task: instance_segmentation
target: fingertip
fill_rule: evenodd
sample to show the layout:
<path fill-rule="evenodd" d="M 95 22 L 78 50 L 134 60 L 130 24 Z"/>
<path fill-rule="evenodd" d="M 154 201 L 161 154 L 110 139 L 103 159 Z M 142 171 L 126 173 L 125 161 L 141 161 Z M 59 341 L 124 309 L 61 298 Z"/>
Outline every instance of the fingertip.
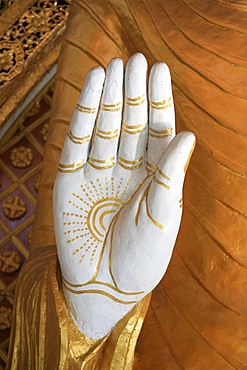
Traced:
<path fill-rule="evenodd" d="M 123 70 L 124 63 L 123 65 L 123 60 L 120 58 L 113 58 L 113 60 L 112 58 L 108 64 L 107 69 L 110 68 L 116 69 L 120 69 L 122 68 Z"/>
<path fill-rule="evenodd" d="M 150 73 L 150 78 L 154 79 L 159 78 L 160 78 L 160 76 L 166 77 L 169 80 L 171 78 L 170 74 L 170 70 L 167 64 L 163 62 L 156 62 L 152 67 Z"/>
<path fill-rule="evenodd" d="M 149 96 L 151 100 L 160 101 L 162 101 L 171 97 L 172 95 L 171 77 L 169 68 L 166 63 L 160 62 L 156 62 L 153 66 L 150 72 L 149 81 Z"/>
<path fill-rule="evenodd" d="M 171 141 L 163 155 L 160 161 L 159 166 L 160 169 L 165 169 L 169 177 L 173 177 L 173 175 L 180 177 L 180 173 L 182 176 L 182 169 L 185 174 L 188 167 L 193 151 L 195 147 L 196 141 L 195 135 L 191 132 L 187 131 L 183 131 L 176 135 L 172 141 Z"/>
<path fill-rule="evenodd" d="M 95 66 L 97 67 L 93 67 L 88 73 L 85 80 L 84 85 L 85 85 L 89 84 L 90 86 L 99 87 L 101 90 L 105 77 L 105 70 L 100 66 Z"/>
<path fill-rule="evenodd" d="M 127 72 L 130 68 L 132 70 L 136 70 L 140 72 L 142 71 L 146 71 L 147 69 L 147 61 L 143 54 L 139 53 L 135 53 L 137 54 L 132 55 L 128 61 L 127 63 L 126 70 Z"/>

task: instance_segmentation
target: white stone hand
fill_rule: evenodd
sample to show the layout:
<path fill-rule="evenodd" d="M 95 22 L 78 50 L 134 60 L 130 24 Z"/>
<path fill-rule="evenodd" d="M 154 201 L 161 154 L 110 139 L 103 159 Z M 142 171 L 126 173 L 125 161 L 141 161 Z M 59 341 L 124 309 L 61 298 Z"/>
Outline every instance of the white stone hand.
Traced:
<path fill-rule="evenodd" d="M 146 85 L 147 61 L 141 54 L 135 54 L 127 63 L 125 77 L 125 96 L 123 105 L 123 62 L 119 59 L 112 59 L 106 70 L 106 77 L 103 69 L 98 67 L 89 71 L 71 121 L 64 145 L 59 165 L 54 191 L 54 205 L 55 227 L 58 252 L 63 278 L 64 293 L 72 316 L 80 330 L 92 339 L 98 339 L 108 334 L 120 319 L 142 298 L 156 286 L 164 274 L 169 263 L 179 227 L 182 210 L 182 187 L 186 168 L 194 147 L 195 139 L 193 133 L 185 132 L 175 135 L 175 118 L 169 70 L 165 63 L 156 63 L 152 68 L 149 79 L 149 118 Z"/>

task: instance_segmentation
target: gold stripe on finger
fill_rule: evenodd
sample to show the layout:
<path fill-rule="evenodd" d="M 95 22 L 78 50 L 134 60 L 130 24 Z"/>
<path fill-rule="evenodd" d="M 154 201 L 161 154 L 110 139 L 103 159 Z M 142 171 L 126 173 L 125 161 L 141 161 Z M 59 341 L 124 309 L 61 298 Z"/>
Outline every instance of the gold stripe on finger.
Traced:
<path fill-rule="evenodd" d="M 182 197 L 179 201 L 179 207 L 182 208 L 183 208 L 183 199 Z"/>
<path fill-rule="evenodd" d="M 167 129 L 163 130 L 156 130 L 150 127 L 149 130 L 149 134 L 151 137 L 158 138 L 166 138 L 172 136 L 172 134 L 173 128 L 171 127 Z"/>
<path fill-rule="evenodd" d="M 151 108 L 155 109 L 156 110 L 161 110 L 169 108 L 171 105 L 172 107 L 172 98 L 170 97 L 166 100 L 161 101 L 157 102 L 153 101 L 150 100 L 150 104 Z"/>
<path fill-rule="evenodd" d="M 134 125 L 128 125 L 124 122 L 123 121 L 122 130 L 122 131 L 128 134 L 136 134 L 142 132 L 146 130 L 146 122 L 140 123 L 142 124 Z"/>
<path fill-rule="evenodd" d="M 165 179 L 169 181 L 171 180 L 167 175 L 158 168 L 158 173 Z"/>
<path fill-rule="evenodd" d="M 135 160 L 131 161 L 127 160 L 122 157 L 119 157 L 118 162 L 119 165 L 123 168 L 127 170 L 133 170 L 137 169 L 141 167 L 143 163 L 143 155 Z"/>
<path fill-rule="evenodd" d="M 170 190 L 170 187 L 163 182 L 157 179 L 156 175 L 153 180 L 158 184 L 164 187 L 165 189 Z"/>
<path fill-rule="evenodd" d="M 113 139 L 117 137 L 118 137 L 118 133 L 119 133 L 118 129 L 111 131 L 106 131 L 100 130 L 98 127 L 96 130 L 96 136 L 97 136 L 103 139 L 108 140 Z"/>
<path fill-rule="evenodd" d="M 90 135 L 82 136 L 84 137 L 79 137 L 74 135 L 71 130 L 69 130 L 67 135 L 70 141 L 71 141 L 76 144 L 80 144 L 82 145 L 88 143 L 90 139 Z"/>
<path fill-rule="evenodd" d="M 113 157 L 106 159 L 103 160 L 90 157 L 88 161 L 88 162 L 93 168 L 98 169 L 106 169 L 111 167 L 115 165 L 115 162 L 114 157 Z"/>
<path fill-rule="evenodd" d="M 144 103 L 145 101 L 145 96 L 143 95 L 141 95 L 135 98 L 133 98 L 126 96 L 125 97 L 125 104 L 129 105 L 130 106 L 138 106 Z"/>
<path fill-rule="evenodd" d="M 154 181 L 158 184 L 164 187 L 165 189 L 170 190 L 170 188 L 164 181 L 164 180 L 169 181 L 170 181 L 170 178 L 163 172 L 158 168 L 154 178 Z M 157 176 L 158 173 L 162 178 L 163 179 L 158 179 Z"/>
<path fill-rule="evenodd" d="M 120 110 L 121 108 L 121 102 L 119 102 L 115 104 L 106 104 L 102 103 L 101 105 L 101 109 L 104 111 L 112 112 L 116 112 Z"/>
<path fill-rule="evenodd" d="M 76 110 L 77 110 L 82 113 L 90 114 L 94 114 L 96 112 L 96 108 L 94 108 L 83 106 L 79 104 L 76 105 Z"/>
<path fill-rule="evenodd" d="M 86 163 L 84 159 L 81 159 L 83 160 L 70 164 L 67 165 L 59 163 L 58 167 L 58 171 L 63 173 L 67 173 L 74 172 L 84 167 Z"/>

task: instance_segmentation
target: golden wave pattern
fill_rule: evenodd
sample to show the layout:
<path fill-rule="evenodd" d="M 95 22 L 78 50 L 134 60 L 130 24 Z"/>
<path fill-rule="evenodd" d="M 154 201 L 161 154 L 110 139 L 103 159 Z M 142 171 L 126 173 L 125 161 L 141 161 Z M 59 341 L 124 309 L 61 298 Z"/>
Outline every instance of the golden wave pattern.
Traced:
<path fill-rule="evenodd" d="M 77 294 L 100 294 L 105 296 L 118 303 L 125 304 L 133 304 L 137 303 L 136 298 L 137 294 L 138 295 L 144 294 L 144 292 L 125 292 L 120 290 L 114 286 L 110 284 L 98 281 L 93 280 L 88 282 L 84 284 L 73 284 L 64 278 L 63 279 L 63 283 L 65 288 L 72 293 Z"/>
<path fill-rule="evenodd" d="M 137 301 L 136 300 L 130 301 L 125 301 L 115 297 L 115 296 L 109 293 L 104 291 L 105 290 L 96 289 L 80 290 L 76 290 L 71 288 L 64 284 L 65 289 L 72 293 L 81 295 L 82 294 L 97 294 L 102 295 L 106 297 L 117 303 L 123 304 L 125 305 L 132 304 L 132 305 L 137 303 Z"/>

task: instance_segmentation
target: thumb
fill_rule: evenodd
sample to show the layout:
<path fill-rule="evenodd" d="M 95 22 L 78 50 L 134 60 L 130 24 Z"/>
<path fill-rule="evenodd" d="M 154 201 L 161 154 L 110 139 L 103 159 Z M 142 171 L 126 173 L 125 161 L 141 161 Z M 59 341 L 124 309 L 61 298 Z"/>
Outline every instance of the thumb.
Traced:
<path fill-rule="evenodd" d="M 151 183 L 147 198 L 147 212 L 148 216 L 157 227 L 164 229 L 169 225 L 173 224 L 180 220 L 182 212 L 182 190 L 186 171 L 196 143 L 195 137 L 193 133 L 186 131 L 180 133 L 172 140 L 162 156 L 154 175 L 154 177 Z"/>

